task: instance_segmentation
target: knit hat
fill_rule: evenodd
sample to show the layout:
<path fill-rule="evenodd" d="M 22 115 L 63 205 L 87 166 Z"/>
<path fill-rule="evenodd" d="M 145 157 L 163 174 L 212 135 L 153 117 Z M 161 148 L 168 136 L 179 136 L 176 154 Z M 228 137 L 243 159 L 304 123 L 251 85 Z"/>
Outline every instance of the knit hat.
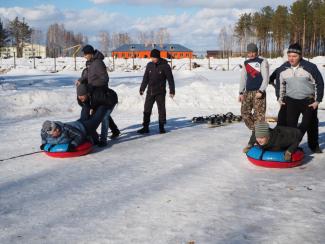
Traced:
<path fill-rule="evenodd" d="M 252 43 L 249 43 L 247 46 L 247 52 L 253 52 L 257 53 L 258 52 L 258 48 L 256 44 Z"/>
<path fill-rule="evenodd" d="M 255 137 L 258 138 L 265 137 L 269 137 L 270 134 L 269 129 L 269 124 L 266 122 L 260 122 L 255 125 Z"/>
<path fill-rule="evenodd" d="M 293 43 L 295 44 L 291 44 L 288 49 L 287 53 L 289 54 L 290 53 L 296 53 L 300 55 L 302 55 L 302 48 L 299 43 Z"/>
<path fill-rule="evenodd" d="M 87 85 L 83 84 L 79 84 L 77 87 L 77 96 L 83 96 L 88 94 L 88 92 Z"/>
<path fill-rule="evenodd" d="M 85 54 L 94 54 L 95 52 L 94 48 L 90 45 L 85 45 L 82 49 L 82 50 L 84 53 Z"/>
<path fill-rule="evenodd" d="M 46 120 L 43 124 L 42 126 L 42 130 L 49 134 L 50 134 L 58 127 L 56 123 L 54 121 L 50 121 Z"/>
<path fill-rule="evenodd" d="M 153 49 L 150 54 L 150 57 L 156 58 L 160 58 L 160 51 L 156 49 Z"/>

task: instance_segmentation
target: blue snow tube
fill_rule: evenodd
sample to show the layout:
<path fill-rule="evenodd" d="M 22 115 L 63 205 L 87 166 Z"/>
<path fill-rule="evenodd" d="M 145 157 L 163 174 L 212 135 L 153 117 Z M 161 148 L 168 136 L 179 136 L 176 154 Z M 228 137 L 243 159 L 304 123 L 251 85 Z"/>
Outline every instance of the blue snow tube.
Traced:
<path fill-rule="evenodd" d="M 292 155 L 291 160 L 285 160 L 284 155 L 285 155 L 285 151 L 265 151 L 259 147 L 257 146 L 253 146 L 247 153 L 247 157 L 249 161 L 256 165 L 264 167 L 275 168 L 288 168 L 297 166 L 301 164 L 304 157 L 304 152 L 300 150 L 295 151 Z"/>
<path fill-rule="evenodd" d="M 72 151 L 68 151 L 69 145 L 70 144 L 59 144 L 55 145 L 47 144 L 45 145 L 44 150 L 45 154 L 51 157 L 62 158 L 77 157 L 85 155 L 91 152 L 93 146 L 91 142 L 87 141 L 78 146 Z"/>
<path fill-rule="evenodd" d="M 257 160 L 271 161 L 282 162 L 288 162 L 284 157 L 285 152 L 283 151 L 265 151 L 260 148 L 261 147 L 255 146 L 248 151 L 247 156 Z"/>
<path fill-rule="evenodd" d="M 68 150 L 69 144 L 67 143 L 63 144 L 59 144 L 55 145 L 47 144 L 44 146 L 44 151 L 49 152 L 67 152 Z"/>

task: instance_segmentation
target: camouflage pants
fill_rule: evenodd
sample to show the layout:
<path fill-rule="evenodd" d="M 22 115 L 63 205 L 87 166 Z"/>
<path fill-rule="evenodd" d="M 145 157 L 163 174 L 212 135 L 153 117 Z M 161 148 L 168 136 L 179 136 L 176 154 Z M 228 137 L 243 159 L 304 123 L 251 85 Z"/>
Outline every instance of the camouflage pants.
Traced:
<path fill-rule="evenodd" d="M 246 125 L 250 130 L 254 130 L 254 125 L 258 122 L 265 121 L 266 103 L 266 94 L 264 93 L 263 97 L 258 99 L 254 97 L 258 91 L 248 91 L 244 93 L 244 98 L 241 107 L 241 114 Z"/>

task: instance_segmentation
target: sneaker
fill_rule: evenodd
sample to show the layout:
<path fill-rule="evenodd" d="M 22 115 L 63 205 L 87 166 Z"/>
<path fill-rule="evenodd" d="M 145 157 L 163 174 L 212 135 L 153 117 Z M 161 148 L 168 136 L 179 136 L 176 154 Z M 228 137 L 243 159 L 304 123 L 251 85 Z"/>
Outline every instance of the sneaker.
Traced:
<path fill-rule="evenodd" d="M 143 128 L 137 131 L 137 133 L 142 134 L 149 133 L 149 128 L 146 126 L 143 127 Z"/>
<path fill-rule="evenodd" d="M 120 133 L 121 132 L 117 129 L 116 131 L 113 131 L 111 137 L 110 135 L 110 139 L 114 139 L 118 137 L 119 137 Z"/>

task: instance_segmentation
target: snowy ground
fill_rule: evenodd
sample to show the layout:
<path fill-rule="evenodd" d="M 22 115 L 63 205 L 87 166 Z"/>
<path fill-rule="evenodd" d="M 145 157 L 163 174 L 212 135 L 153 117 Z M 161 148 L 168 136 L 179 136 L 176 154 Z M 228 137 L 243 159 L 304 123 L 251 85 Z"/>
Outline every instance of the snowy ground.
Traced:
<path fill-rule="evenodd" d="M 170 243 L 185 244 L 192 240 L 197 244 L 232 243 L 325 243 L 324 225 L 325 221 L 325 155 L 311 155 L 304 141 L 302 145 L 307 153 L 304 165 L 293 169 L 263 169 L 250 164 L 241 152 L 248 140 L 249 132 L 242 123 L 211 129 L 190 123 L 193 116 L 231 111 L 238 114 L 240 109 L 237 99 L 240 70 L 222 71 L 200 68 L 193 71 L 182 69 L 175 71 L 176 95 L 175 100 L 167 99 L 168 133 L 164 135 L 158 134 L 156 108 L 154 112 L 150 136 L 139 136 L 134 132 L 140 127 L 144 99 L 137 94 L 143 72 L 110 72 L 110 86 L 118 92 L 120 103 L 112 115 L 123 133 L 120 139 L 110 142 L 106 149 L 98 149 L 84 157 L 68 159 L 52 159 L 42 153 L 0 162 L 0 243 Z M 80 73 L 68 70 L 53 74 L 46 72 L 22 67 L 0 76 L 0 160 L 39 150 L 40 138 L 39 134 L 42 122 L 47 119 L 70 121 L 77 119 L 81 108 L 76 104 L 73 83 Z M 278 106 L 275 100 L 273 88 L 268 87 L 268 115 L 276 115 Z M 325 111 L 319 110 L 321 148 L 325 150 Z M 319 65 L 324 76 L 325 70 Z"/>

